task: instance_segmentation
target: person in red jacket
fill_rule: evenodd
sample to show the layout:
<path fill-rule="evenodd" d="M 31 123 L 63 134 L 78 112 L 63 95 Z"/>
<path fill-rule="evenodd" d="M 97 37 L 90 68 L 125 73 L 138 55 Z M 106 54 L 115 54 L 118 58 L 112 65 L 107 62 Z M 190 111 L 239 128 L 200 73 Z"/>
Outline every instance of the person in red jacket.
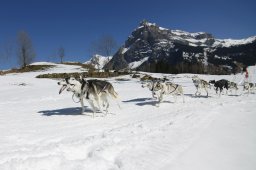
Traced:
<path fill-rule="evenodd" d="M 245 70 L 245 82 L 248 82 L 249 75 L 248 71 L 248 67 L 246 67 Z"/>

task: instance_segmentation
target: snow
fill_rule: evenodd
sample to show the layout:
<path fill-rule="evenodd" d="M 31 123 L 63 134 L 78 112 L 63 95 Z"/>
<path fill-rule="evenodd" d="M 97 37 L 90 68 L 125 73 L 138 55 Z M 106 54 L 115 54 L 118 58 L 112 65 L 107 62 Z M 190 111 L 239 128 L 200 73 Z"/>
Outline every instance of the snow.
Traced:
<path fill-rule="evenodd" d="M 123 48 L 122 50 L 122 54 L 126 53 L 129 49 L 130 48 Z"/>
<path fill-rule="evenodd" d="M 256 94 L 245 95 L 240 85 L 238 95 L 228 95 L 216 96 L 214 90 L 210 91 L 210 98 L 194 97 L 195 88 L 191 80 L 192 74 L 180 74 L 176 75 L 160 74 L 150 74 L 157 77 L 165 76 L 172 78 L 174 82 L 183 85 L 185 94 L 185 104 L 179 96 L 177 102 L 173 103 L 174 99 L 170 97 L 165 97 L 159 108 L 155 106 L 155 100 L 151 98 L 151 92 L 147 89 L 141 88 L 141 83 L 136 79 L 132 79 L 128 76 L 123 76 L 131 81 L 116 81 L 114 77 L 108 79 L 119 94 L 121 108 L 120 110 L 113 100 L 110 101 L 110 113 L 106 116 L 100 113 L 93 119 L 91 110 L 88 105 L 84 114 L 80 115 L 80 104 L 72 101 L 70 93 L 64 91 L 62 95 L 58 95 L 59 87 L 56 80 L 46 79 L 36 79 L 35 75 L 47 73 L 83 71 L 77 66 L 56 64 L 56 67 L 51 68 L 47 71 L 14 74 L 10 74 L 0 77 L 1 86 L 0 91 L 1 96 L 0 101 L 0 170 L 101 170 L 118 169 L 129 170 L 133 169 L 144 170 L 153 170 L 157 169 L 166 170 L 172 169 L 177 170 L 217 169 L 222 170 L 231 169 L 254 170 L 256 166 L 255 160 L 256 156 L 256 136 L 255 132 L 256 124 L 256 110 L 255 106 Z M 221 76 L 213 75 L 198 75 L 206 80 L 226 78 L 238 82 L 243 75 L 239 74 L 234 77 L 230 75 Z M 25 86 L 19 86 L 18 83 L 25 83 Z"/>
<path fill-rule="evenodd" d="M 97 55 L 95 55 L 88 61 L 84 62 L 84 64 L 91 64 L 97 69 L 102 69 L 112 58 L 112 56 L 104 56 L 96 54 Z"/>
<path fill-rule="evenodd" d="M 222 56 L 214 55 L 214 58 L 224 60 L 230 60 L 232 59 L 228 56 Z"/>
<path fill-rule="evenodd" d="M 149 57 L 146 57 L 141 60 L 137 61 L 136 61 L 129 63 L 128 68 L 133 69 L 137 68 L 138 67 L 146 61 L 147 61 Z M 147 53 L 146 51 L 145 53 Z"/>
<path fill-rule="evenodd" d="M 31 65 L 58 65 L 56 63 L 50 62 L 35 62 L 33 63 L 29 64 Z"/>
<path fill-rule="evenodd" d="M 233 107 L 224 106 L 220 108 L 221 110 L 218 116 L 202 133 L 198 142 L 191 146 L 184 154 L 177 158 L 177 160 L 171 169 L 176 170 L 184 170 L 191 169 L 192 166 L 195 169 L 205 169 L 206 166 L 208 170 L 223 170 L 230 169 L 234 170 L 249 169 L 254 169 L 256 166 L 255 159 L 256 153 L 252 150 L 256 149 L 255 145 L 256 137 L 254 130 L 255 130 L 255 126 L 256 114 L 251 111 L 255 109 L 254 108 L 251 102 L 255 101 L 244 101 L 241 99 L 237 103 L 233 103 Z M 240 108 L 235 110 L 232 108 L 239 104 Z M 249 102 L 251 103 L 250 107 L 247 107 L 245 102 Z M 225 114 L 221 114 L 221 112 L 225 112 Z M 250 140 L 247 138 L 250 137 Z"/>
<path fill-rule="evenodd" d="M 256 36 L 254 36 L 244 39 L 237 40 L 233 39 L 216 39 L 215 44 L 214 42 L 213 46 L 220 46 L 227 47 L 241 45 L 247 44 L 251 43 L 256 40 Z"/>
<path fill-rule="evenodd" d="M 161 27 L 158 28 L 161 30 L 168 30 L 168 29 Z"/>
<path fill-rule="evenodd" d="M 203 34 L 205 34 L 205 32 L 190 33 L 185 31 L 177 30 L 171 30 L 172 34 L 173 32 L 173 37 L 170 37 L 173 39 L 186 41 L 192 46 L 208 46 L 205 44 L 207 40 L 206 38 L 200 39 L 196 39 L 196 36 Z M 228 47 L 242 45 L 251 43 L 254 41 L 256 41 L 256 36 L 253 36 L 248 38 L 236 40 L 234 39 L 215 39 L 215 41 L 213 45 L 213 47 L 221 46 L 224 47 Z"/>
<path fill-rule="evenodd" d="M 146 22 L 145 25 L 150 26 L 156 26 L 156 23 L 154 23 Z"/>
<path fill-rule="evenodd" d="M 178 30 L 172 30 L 165 28 L 157 26 L 155 23 L 152 23 L 146 22 L 145 25 L 149 26 L 153 26 L 157 27 L 160 31 L 168 31 L 168 29 L 171 33 L 169 36 L 170 41 L 176 40 L 185 43 L 189 44 L 191 46 L 198 47 L 196 46 L 208 47 L 209 45 L 208 38 L 203 38 L 204 36 L 200 39 L 198 38 L 200 35 L 209 34 L 205 32 L 197 32 L 191 33 L 186 31 Z M 210 37 L 210 40 L 211 39 L 215 40 L 213 41 L 214 43 L 210 46 L 213 47 L 227 47 L 243 45 L 251 43 L 255 41 L 256 41 L 256 36 L 251 36 L 251 37 L 243 39 L 237 39 L 239 40 L 233 39 L 216 39 L 212 37 Z M 134 30 L 136 30 L 140 29 L 144 27 L 144 25 L 143 25 Z M 123 54 L 126 52 L 124 49 Z"/>

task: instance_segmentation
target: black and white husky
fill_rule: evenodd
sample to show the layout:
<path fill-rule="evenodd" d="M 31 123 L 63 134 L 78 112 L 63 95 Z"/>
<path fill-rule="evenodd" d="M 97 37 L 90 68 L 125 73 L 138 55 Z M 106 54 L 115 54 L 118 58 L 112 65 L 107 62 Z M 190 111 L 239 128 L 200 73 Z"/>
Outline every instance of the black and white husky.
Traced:
<path fill-rule="evenodd" d="M 201 79 L 196 75 L 192 77 L 192 80 L 195 86 L 197 91 L 196 92 L 195 94 L 196 96 L 201 95 L 201 90 L 204 89 L 206 91 L 207 95 L 208 98 L 208 88 L 210 88 L 210 84 L 206 81 L 202 79 Z"/>
<path fill-rule="evenodd" d="M 220 96 L 224 88 L 226 89 L 226 94 L 229 88 L 228 84 L 229 86 L 229 81 L 224 79 L 222 79 L 217 81 L 213 80 L 210 80 L 209 83 L 214 85 L 216 93 L 216 94 L 220 94 L 218 95 Z"/>
<path fill-rule="evenodd" d="M 237 83 L 229 81 L 228 84 L 229 91 L 232 93 L 232 90 L 235 90 L 235 94 L 237 94 L 237 92 L 238 88 Z"/>
<path fill-rule="evenodd" d="M 176 84 L 169 82 L 157 81 L 153 83 L 152 92 L 154 97 L 155 95 L 158 100 L 159 104 L 160 104 L 160 103 L 163 99 L 163 95 L 170 95 L 174 96 L 175 100 L 175 103 L 177 99 L 177 95 L 181 95 L 183 99 L 183 104 L 184 102 L 184 96 L 183 89 L 181 85 Z"/>
<path fill-rule="evenodd" d="M 228 91 L 231 91 L 232 94 L 232 90 L 235 90 L 236 95 L 237 93 L 238 88 L 236 83 L 223 79 L 217 81 L 213 80 L 210 80 L 209 83 L 214 85 L 216 92 L 217 95 L 219 91 L 219 96 L 220 96 L 224 88 L 226 89 L 226 94 L 228 94 Z"/>
<path fill-rule="evenodd" d="M 84 111 L 84 103 L 83 99 L 86 99 L 92 108 L 93 110 L 93 117 L 94 117 L 96 110 L 96 106 L 95 108 L 94 102 L 96 102 L 98 108 L 102 113 L 101 105 L 106 107 L 106 115 L 108 112 L 109 105 L 108 98 L 109 96 L 115 99 L 118 97 L 118 94 L 116 93 L 112 84 L 106 81 L 99 80 L 95 79 L 91 80 L 84 80 L 83 78 L 77 79 L 73 77 L 68 77 L 70 78 L 66 78 L 58 83 L 58 85 L 62 85 L 61 90 L 60 88 L 59 94 L 64 90 L 67 88 L 67 91 L 69 91 L 73 92 L 76 97 L 79 98 L 81 105 L 81 109 L 82 107 L 81 113 L 85 112 Z"/>
<path fill-rule="evenodd" d="M 248 93 L 248 95 L 252 92 L 254 92 L 256 85 L 256 84 L 247 82 L 245 82 L 243 86 L 243 91 L 245 91 L 245 89 Z"/>

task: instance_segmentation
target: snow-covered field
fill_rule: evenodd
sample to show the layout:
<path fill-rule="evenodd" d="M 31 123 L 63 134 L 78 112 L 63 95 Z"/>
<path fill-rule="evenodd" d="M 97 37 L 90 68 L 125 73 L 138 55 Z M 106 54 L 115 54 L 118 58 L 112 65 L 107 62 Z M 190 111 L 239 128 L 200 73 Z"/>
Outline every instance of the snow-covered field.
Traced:
<path fill-rule="evenodd" d="M 43 72 L 31 72 L 33 73 L 11 74 L 0 77 L 0 136 L 0 170 L 115 170 L 119 169 L 128 170 L 231 170 L 256 170 L 256 94 L 244 95 L 240 85 L 238 95 L 228 95 L 216 96 L 214 91 L 210 91 L 210 97 L 194 97 L 195 88 L 192 83 L 190 74 L 175 75 L 174 82 L 183 85 L 185 94 L 185 104 L 180 97 L 175 104 L 172 97 L 166 97 L 160 107 L 155 107 L 155 100 L 151 98 L 150 90 L 141 88 L 140 82 L 135 78 L 128 81 L 117 81 L 113 78 L 109 79 L 120 96 L 121 109 L 111 100 L 110 113 L 106 116 L 100 113 L 93 119 L 91 110 L 88 106 L 84 115 L 80 115 L 80 104 L 72 102 L 71 93 L 65 92 L 58 94 L 59 88 L 56 80 L 44 79 L 38 79 L 34 77 Z M 74 66 L 56 65 L 58 66 L 42 73 L 81 71 L 79 66 Z M 200 75 L 200 77 L 207 80 L 224 78 L 240 82 L 241 75 L 233 76 L 220 76 Z M 162 74 L 155 74 L 156 77 Z"/>

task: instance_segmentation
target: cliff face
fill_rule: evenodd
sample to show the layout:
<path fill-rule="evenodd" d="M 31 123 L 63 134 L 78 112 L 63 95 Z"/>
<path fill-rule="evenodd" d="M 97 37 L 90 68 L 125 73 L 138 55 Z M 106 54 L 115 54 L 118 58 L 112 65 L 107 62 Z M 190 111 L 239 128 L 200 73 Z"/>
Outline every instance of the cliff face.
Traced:
<path fill-rule="evenodd" d="M 252 65 L 256 63 L 256 37 L 252 37 L 245 39 L 238 40 L 224 39 L 215 39 L 211 34 L 203 32 L 193 33 L 177 30 L 169 30 L 147 22 L 142 22 L 138 28 L 133 31 L 126 41 L 123 47 L 120 48 L 109 62 L 105 66 L 106 69 L 113 69 L 117 70 L 122 69 L 131 69 L 143 71 L 155 72 L 178 73 L 186 72 L 195 73 L 201 73 L 222 74 L 239 71 L 244 65 Z"/>

